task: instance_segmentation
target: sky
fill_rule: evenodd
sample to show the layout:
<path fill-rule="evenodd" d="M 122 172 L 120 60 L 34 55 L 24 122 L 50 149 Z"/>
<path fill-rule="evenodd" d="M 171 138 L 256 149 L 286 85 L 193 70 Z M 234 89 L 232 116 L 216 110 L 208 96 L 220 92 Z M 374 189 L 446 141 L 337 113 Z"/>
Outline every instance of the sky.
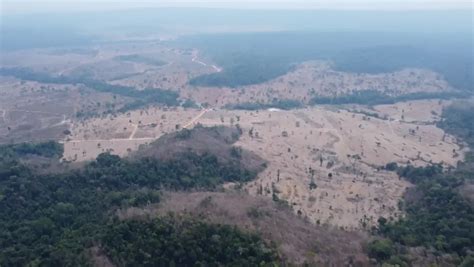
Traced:
<path fill-rule="evenodd" d="M 50 0 L 0 0 L 0 7 L 2 15 L 8 14 L 29 13 L 58 12 L 58 11 L 69 12 L 95 10 L 111 10 L 137 8 L 152 7 L 193 7 L 216 8 L 237 8 L 241 9 L 245 8 L 256 9 L 317 9 L 370 10 L 407 10 L 472 9 L 474 3 L 470 0 L 154 0 Z"/>

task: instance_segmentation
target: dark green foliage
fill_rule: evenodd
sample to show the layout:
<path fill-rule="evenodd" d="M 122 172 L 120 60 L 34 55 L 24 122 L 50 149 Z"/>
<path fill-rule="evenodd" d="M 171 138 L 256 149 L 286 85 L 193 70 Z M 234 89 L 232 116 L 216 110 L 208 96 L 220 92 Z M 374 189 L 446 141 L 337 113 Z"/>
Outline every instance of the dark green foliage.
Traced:
<path fill-rule="evenodd" d="M 58 158 L 62 156 L 63 152 L 63 145 L 60 144 L 54 141 L 47 141 L 49 142 L 37 143 L 26 143 L 5 145 L 1 146 L 2 152 L 0 153 L 0 157 L 4 157 L 8 156 L 13 157 L 20 157 L 29 155 L 33 155 L 50 158 Z"/>
<path fill-rule="evenodd" d="M 254 178 L 257 173 L 252 173 L 244 169 L 236 163 L 227 165 L 220 164 L 216 156 L 209 154 L 198 155 L 193 153 L 181 153 L 178 158 L 170 161 L 161 161 L 151 158 L 144 158 L 132 161 L 122 160 L 116 156 L 105 154 L 99 155 L 96 161 L 88 165 L 87 169 L 87 175 L 107 180 L 107 183 L 115 185 L 121 188 L 125 188 L 132 184 L 140 187 L 151 186 L 155 188 L 159 188 L 163 187 L 182 190 L 194 188 L 204 188 L 211 189 L 224 182 L 245 182 Z"/>
<path fill-rule="evenodd" d="M 384 166 L 385 170 L 390 171 L 396 171 L 398 168 L 398 164 L 395 162 L 390 162 L 392 163 L 387 163 L 385 167 Z"/>
<path fill-rule="evenodd" d="M 242 149 L 238 147 L 233 146 L 231 149 L 230 154 L 233 157 L 239 159 L 242 157 Z"/>
<path fill-rule="evenodd" d="M 191 219 L 165 217 L 148 221 L 138 220 L 116 221 L 109 223 L 102 239 L 102 244 L 105 251 L 111 260 L 119 266 L 263 266 L 267 266 L 276 261 L 277 257 L 273 249 L 269 248 L 258 236 L 241 232 L 234 227 L 223 225 L 212 225 Z"/>
<path fill-rule="evenodd" d="M 459 266 L 460 267 L 469 267 L 474 266 L 474 255 L 470 255 L 468 256 L 467 256 Z"/>
<path fill-rule="evenodd" d="M 221 165 L 215 156 L 207 154 L 199 156 L 191 153 L 184 154 L 172 161 L 160 161 L 150 158 L 144 158 L 133 161 L 125 160 L 109 154 L 100 154 L 95 161 L 88 164 L 81 170 L 52 174 L 38 174 L 20 162 L 18 156 L 28 152 L 43 155 L 54 155 L 52 148 L 57 149 L 56 145 L 47 144 L 43 145 L 17 145 L 0 147 L 0 229 L 0 266 L 24 266 L 29 264 L 47 266 L 86 265 L 86 249 L 93 245 L 102 231 L 104 223 L 117 207 L 139 206 L 157 202 L 160 200 L 159 190 L 163 188 L 174 189 L 182 189 L 201 188 L 212 189 L 224 181 L 244 182 L 254 178 L 255 174 L 243 169 L 240 165 Z"/>
<path fill-rule="evenodd" d="M 402 177 L 416 185 L 409 193 L 403 207 L 407 213 L 406 217 L 398 221 L 390 222 L 383 218 L 379 219 L 379 232 L 388 237 L 392 240 L 406 246 L 424 246 L 433 248 L 441 252 L 454 253 L 463 256 L 474 249 L 474 206 L 459 194 L 459 189 L 463 186 L 465 181 L 474 177 L 474 166 L 472 158 L 467 158 L 465 162 L 459 165 L 455 171 L 445 172 L 440 165 L 433 165 L 422 168 L 417 168 L 412 166 L 400 167 L 397 172 Z M 474 114 L 472 106 L 457 105 L 447 108 L 443 113 L 443 121 L 439 124 L 447 131 L 465 140 L 472 146 L 474 129 Z"/>
<path fill-rule="evenodd" d="M 191 138 L 192 132 L 191 130 L 185 128 L 180 131 L 176 133 L 176 138 L 178 139 L 185 140 Z"/>
<path fill-rule="evenodd" d="M 286 99 L 282 99 L 284 100 L 275 100 L 271 103 L 266 104 L 262 103 L 254 103 L 248 102 L 236 104 L 228 105 L 225 107 L 228 109 L 255 110 L 258 110 L 272 108 L 276 108 L 286 110 L 302 107 L 302 103 L 296 100 Z"/>
<path fill-rule="evenodd" d="M 234 53 L 225 58 L 224 69 L 222 72 L 203 75 L 190 80 L 190 85 L 201 86 L 212 86 L 223 87 L 221 86 L 235 87 L 261 83 L 266 81 L 270 78 L 277 77 L 286 73 L 292 69 L 291 65 L 286 61 L 282 59 L 260 55 L 256 55 L 243 53 Z"/>
<path fill-rule="evenodd" d="M 310 104 L 357 104 L 368 105 L 391 104 L 398 102 L 413 100 L 426 99 L 438 99 L 461 98 L 466 96 L 466 93 L 457 92 L 453 93 L 414 93 L 398 96 L 390 96 L 381 92 L 374 90 L 360 90 L 362 91 L 357 91 L 350 94 L 335 96 L 336 97 L 316 96 L 310 100 Z"/>
<path fill-rule="evenodd" d="M 469 144 L 470 147 L 474 147 L 474 107 L 472 104 L 464 103 L 457 103 L 456 105 L 452 105 L 447 108 L 443 111 L 443 121 L 439 122 L 438 126 L 444 129 L 449 133 L 457 136 Z"/>
<path fill-rule="evenodd" d="M 391 257 L 395 250 L 394 249 L 393 244 L 390 240 L 384 239 L 380 239 L 382 240 L 375 240 L 371 242 L 368 246 L 368 255 L 372 258 L 374 258 L 380 261 L 389 259 Z"/>
<path fill-rule="evenodd" d="M 469 53 L 469 47 L 460 48 L 455 45 L 449 49 L 442 50 L 423 47 L 424 46 L 385 46 L 387 45 L 345 51 L 335 56 L 334 61 L 337 70 L 348 72 L 365 73 L 380 73 L 397 71 L 407 67 L 431 69 L 442 74 L 447 81 L 455 88 L 474 91 L 473 57 L 466 56 L 462 56 L 463 53 Z M 460 49 L 458 51 L 450 49 Z"/>
<path fill-rule="evenodd" d="M 179 105 L 177 98 L 178 96 L 176 92 L 165 90 L 156 89 L 134 90 L 132 87 L 131 91 L 123 95 L 136 99 L 135 101 L 126 105 L 117 111 L 124 112 L 141 108 L 145 107 L 152 104 L 163 104 L 169 106 L 175 106 Z M 112 92 L 116 94 L 116 91 L 110 91 Z"/>
<path fill-rule="evenodd" d="M 332 97 L 316 96 L 310 100 L 310 104 L 365 104 L 369 105 L 378 104 L 383 104 L 394 103 L 394 100 L 389 96 L 385 94 L 375 90 L 360 90 L 362 91 L 357 91 L 351 94 L 343 95 Z"/>

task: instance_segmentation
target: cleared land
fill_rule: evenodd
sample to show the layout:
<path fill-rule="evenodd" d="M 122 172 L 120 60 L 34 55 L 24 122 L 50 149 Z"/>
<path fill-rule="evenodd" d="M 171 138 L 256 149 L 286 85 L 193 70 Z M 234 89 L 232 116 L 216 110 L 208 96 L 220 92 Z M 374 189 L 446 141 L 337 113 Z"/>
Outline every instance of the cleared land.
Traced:
<path fill-rule="evenodd" d="M 65 147 L 64 158 L 70 161 L 81 161 L 94 159 L 99 153 L 108 152 L 123 156 L 132 151 L 137 150 L 140 145 L 147 144 L 165 134 L 176 131 L 193 122 L 203 114 L 201 110 L 177 108 L 173 109 L 163 108 L 152 108 L 145 110 L 134 111 L 119 115 L 109 115 L 104 117 L 85 120 L 75 124 L 71 129 L 72 133 L 64 143 Z"/>
<path fill-rule="evenodd" d="M 315 96 L 338 96 L 369 89 L 393 96 L 417 93 L 447 93 L 456 91 L 438 74 L 429 70 L 407 69 L 392 73 L 378 74 L 357 74 L 334 71 L 329 63 L 316 61 L 300 64 L 288 73 L 265 83 L 234 88 L 200 87 L 188 85 L 189 80 L 202 74 L 226 71 L 205 58 L 201 58 L 199 51 L 178 49 L 154 42 L 101 45 L 87 50 L 34 50 L 6 55 L 2 67 L 25 67 L 55 75 L 92 78 L 113 84 L 130 86 L 138 90 L 149 88 L 169 89 L 178 92 L 181 100 L 190 99 L 197 108 L 178 108 L 152 107 L 121 113 L 115 111 L 131 101 L 125 96 L 102 93 L 80 85 L 45 84 L 2 77 L 0 81 L 0 143 L 50 139 L 62 140 L 65 147 L 64 160 L 80 162 L 94 159 L 99 153 L 108 152 L 124 156 L 168 133 L 200 124 L 207 126 L 239 124 L 244 134 L 236 144 L 256 154 L 268 162 L 267 168 L 252 182 L 243 187 L 248 193 L 287 201 L 296 213 L 314 223 L 336 225 L 350 230 L 373 226 L 381 215 L 387 218 L 401 216 L 396 205 L 409 184 L 393 173 L 382 169 L 387 163 L 395 162 L 401 165 L 410 163 L 416 166 L 424 166 L 430 163 L 440 163 L 451 166 L 463 159 L 463 152 L 455 139 L 434 125 L 448 101 L 434 100 L 413 101 L 370 107 L 357 105 L 335 106 L 321 106 L 284 111 L 275 109 L 256 111 L 228 110 L 222 109 L 224 105 L 243 103 L 270 103 L 276 99 L 292 99 L 306 104 Z"/>
<path fill-rule="evenodd" d="M 410 102 L 391 105 L 376 106 L 371 112 L 378 114 L 379 118 L 345 110 L 326 107 L 311 108 L 288 111 L 271 110 L 250 112 L 246 111 L 180 109 L 166 110 L 157 108 L 132 112 L 114 117 L 96 118 L 85 121 L 72 129 L 71 140 L 65 142 L 65 160 L 88 160 L 106 151 L 121 155 L 137 149 L 140 144 L 145 144 L 166 133 L 175 131 L 184 125 L 190 127 L 198 123 L 208 126 L 239 124 L 244 133 L 236 145 L 253 152 L 268 161 L 268 167 L 259 175 L 257 180 L 246 185 L 245 189 L 251 194 L 272 197 L 274 193 L 278 198 L 288 201 L 297 213 L 308 218 L 315 223 L 336 225 L 351 229 L 357 229 L 374 224 L 379 217 L 396 217 L 400 215 L 396 204 L 409 184 L 398 177 L 395 173 L 382 170 L 381 167 L 392 161 L 402 165 L 409 162 L 416 166 L 424 166 L 431 162 L 454 166 L 463 154 L 455 139 L 432 124 L 433 114 L 440 111 L 446 102 L 432 101 L 418 101 L 412 105 L 420 105 L 432 111 L 415 112 L 410 110 Z M 400 120 L 402 110 L 416 117 L 416 122 Z"/>

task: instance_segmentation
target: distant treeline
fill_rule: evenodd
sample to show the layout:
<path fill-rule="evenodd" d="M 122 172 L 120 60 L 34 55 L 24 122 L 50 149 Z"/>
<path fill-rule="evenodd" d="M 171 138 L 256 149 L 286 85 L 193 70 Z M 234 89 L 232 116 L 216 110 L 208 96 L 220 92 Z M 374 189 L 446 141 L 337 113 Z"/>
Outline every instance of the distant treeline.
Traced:
<path fill-rule="evenodd" d="M 473 52 L 467 48 L 461 47 L 459 52 L 455 50 L 459 47 L 453 45 L 452 47 L 448 47 L 433 49 L 427 49 L 423 46 L 377 46 L 366 48 L 345 51 L 332 58 L 335 64 L 335 69 L 341 71 L 348 72 L 377 74 L 397 71 L 407 67 L 429 69 L 440 73 L 447 82 L 455 88 L 467 91 L 474 92 L 474 68 L 473 70 L 474 59 Z M 472 48 L 472 39 L 470 47 Z"/>
<path fill-rule="evenodd" d="M 207 86 L 225 86 L 234 87 L 264 82 L 277 77 L 289 71 L 295 64 L 310 60 L 328 60 L 334 62 L 336 70 L 360 73 L 376 73 L 391 72 L 410 67 L 430 69 L 440 73 L 453 87 L 468 91 L 474 91 L 474 74 L 473 67 L 474 57 L 472 51 L 472 39 L 456 35 L 398 34 L 357 32 L 343 33 L 287 32 L 277 33 L 248 33 L 204 35 L 179 38 L 177 43 L 186 47 L 197 47 L 224 69 L 222 72 L 204 75 L 194 78 L 189 82 L 194 85 Z"/>
<path fill-rule="evenodd" d="M 316 105 L 339 105 L 350 104 L 371 105 L 392 104 L 405 101 L 427 99 L 440 99 L 463 98 L 469 96 L 469 94 L 465 92 L 428 93 L 413 93 L 397 96 L 393 96 L 374 90 L 360 90 L 349 94 L 345 94 L 332 97 L 324 96 L 315 96 L 311 98 L 308 104 L 311 106 Z M 297 100 L 287 99 L 275 100 L 271 103 L 249 102 L 234 104 L 229 104 L 223 107 L 229 109 L 252 110 L 261 110 L 271 108 L 276 108 L 286 110 L 304 107 L 303 103 Z"/>
<path fill-rule="evenodd" d="M 459 138 L 464 141 L 468 144 L 470 148 L 474 148 L 474 105 L 469 102 L 456 102 L 456 103 L 448 107 L 443 111 L 443 115 L 442 119 L 437 125 L 442 128 L 447 132 Z"/>
<path fill-rule="evenodd" d="M 110 84 L 105 82 L 92 79 L 88 77 L 78 77 L 59 75 L 61 76 L 52 76 L 46 73 L 36 72 L 26 68 L 0 68 L 0 75 L 7 76 L 12 76 L 21 80 L 34 81 L 42 83 L 59 84 L 82 84 L 87 87 L 98 92 L 109 93 L 131 98 L 135 100 L 124 107 L 119 111 L 125 111 L 142 107 L 151 104 L 161 104 L 171 106 L 175 106 L 179 105 L 178 94 L 174 91 L 151 88 L 142 90 L 138 90 L 132 87 Z"/>
<path fill-rule="evenodd" d="M 274 101 L 271 103 L 248 102 L 235 104 L 230 104 L 225 106 L 225 108 L 230 109 L 251 110 L 259 110 L 271 108 L 276 108 L 280 109 L 287 110 L 295 108 L 299 108 L 303 106 L 303 105 L 300 101 L 288 99 L 283 99 L 285 100 L 278 100 Z"/>
<path fill-rule="evenodd" d="M 463 92 L 457 92 L 435 93 L 413 93 L 397 96 L 391 96 L 385 93 L 374 90 L 359 90 L 361 91 L 356 91 L 350 94 L 339 95 L 334 97 L 320 96 L 316 96 L 311 99 L 309 103 L 313 105 L 318 104 L 357 104 L 368 105 L 391 104 L 398 102 L 413 100 L 428 99 L 438 99 L 461 98 L 468 96 L 470 94 Z"/>
<path fill-rule="evenodd" d="M 280 59 L 261 55 L 247 54 L 242 52 L 238 52 L 225 56 L 226 58 L 220 61 L 219 65 L 223 67 L 223 72 L 208 74 L 191 79 L 189 84 L 197 86 L 236 87 L 266 82 L 271 79 L 283 75 L 292 69 L 292 65 L 287 61 Z"/>

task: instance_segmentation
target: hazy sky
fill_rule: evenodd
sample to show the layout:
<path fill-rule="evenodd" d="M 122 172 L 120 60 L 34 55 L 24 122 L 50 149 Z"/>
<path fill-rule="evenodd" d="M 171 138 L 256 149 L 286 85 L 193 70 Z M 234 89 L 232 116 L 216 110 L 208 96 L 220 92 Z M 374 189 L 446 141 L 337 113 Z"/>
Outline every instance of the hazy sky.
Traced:
<path fill-rule="evenodd" d="M 96 10 L 108 10 L 147 7 L 205 7 L 228 8 L 289 9 L 377 9 L 385 10 L 428 9 L 472 9 L 473 5 L 471 0 L 218 0 L 142 0 L 0 0 L 0 6 L 2 14 L 26 13 L 30 13 L 52 11 L 73 11 Z"/>

